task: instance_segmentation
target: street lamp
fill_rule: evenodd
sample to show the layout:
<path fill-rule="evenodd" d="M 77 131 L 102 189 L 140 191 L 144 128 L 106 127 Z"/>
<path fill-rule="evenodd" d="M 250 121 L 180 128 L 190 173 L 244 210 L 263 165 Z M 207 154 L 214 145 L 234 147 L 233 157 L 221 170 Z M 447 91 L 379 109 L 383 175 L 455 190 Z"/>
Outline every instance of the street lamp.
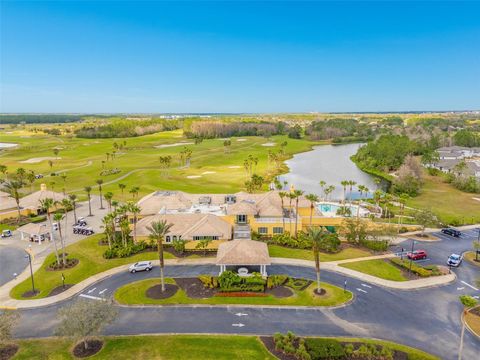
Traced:
<path fill-rule="evenodd" d="M 28 254 L 24 257 L 28 258 L 29 262 L 30 271 L 31 275 L 32 288 L 32 292 L 34 295 L 36 291 L 35 290 L 34 279 L 32 265 L 32 255 L 33 257 L 31 246 L 30 244 L 29 247 L 24 251 Z"/>
<path fill-rule="evenodd" d="M 414 246 L 416 242 L 417 241 L 413 240 L 412 241 L 411 255 L 410 258 L 409 270 L 410 274 L 411 272 L 413 257 Z"/>

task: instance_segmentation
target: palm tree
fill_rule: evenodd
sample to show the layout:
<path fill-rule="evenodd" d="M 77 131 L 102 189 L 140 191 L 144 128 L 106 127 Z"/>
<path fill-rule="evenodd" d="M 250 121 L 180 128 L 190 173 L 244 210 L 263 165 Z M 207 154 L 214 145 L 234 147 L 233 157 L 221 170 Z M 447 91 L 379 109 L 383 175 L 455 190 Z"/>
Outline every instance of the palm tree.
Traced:
<path fill-rule="evenodd" d="M 136 242 L 136 231 L 137 221 L 137 217 L 141 210 L 141 208 L 134 203 L 131 202 L 127 204 L 128 210 L 130 212 L 133 214 L 133 237 L 135 244 Z"/>
<path fill-rule="evenodd" d="M 61 176 L 62 179 L 64 183 L 63 190 L 63 194 L 65 197 L 66 193 L 66 182 L 67 176 L 64 172 Z"/>
<path fill-rule="evenodd" d="M 399 224 L 400 226 L 403 225 L 403 216 L 406 202 L 409 197 L 409 195 L 405 193 L 403 193 L 399 195 L 398 199 L 400 210 Z"/>
<path fill-rule="evenodd" d="M 111 204 L 113 208 L 114 213 L 115 212 L 117 211 L 117 207 L 119 206 L 119 202 L 116 200 L 112 200 Z"/>
<path fill-rule="evenodd" d="M 359 185 L 358 188 L 360 195 L 360 196 L 357 207 L 357 219 L 359 218 L 361 199 L 362 201 L 363 195 L 364 193 L 368 193 L 368 188 L 365 188 L 367 187 L 363 185 Z"/>
<path fill-rule="evenodd" d="M 321 294 L 320 279 L 320 259 L 319 254 L 321 246 L 326 237 L 326 233 L 322 227 L 309 227 L 307 230 L 307 235 L 312 245 L 312 249 L 315 261 L 316 274 L 317 282 L 317 288 L 316 290 L 317 294 Z"/>
<path fill-rule="evenodd" d="M 322 199 L 324 199 L 325 195 L 324 189 L 326 185 L 326 182 L 322 180 L 319 183 L 321 188 L 322 194 Z"/>
<path fill-rule="evenodd" d="M 91 193 L 92 187 L 90 186 L 86 186 L 84 189 L 87 194 L 89 210 L 89 215 L 87 216 L 93 216 L 91 210 Z"/>
<path fill-rule="evenodd" d="M 343 188 L 343 202 L 345 205 L 346 199 L 346 189 L 349 184 L 349 181 L 348 180 L 344 180 L 340 182 L 342 183 L 341 184 Z"/>
<path fill-rule="evenodd" d="M 77 196 L 74 194 L 70 194 L 69 197 L 69 199 L 71 203 L 73 211 L 74 217 L 74 222 L 77 223 L 76 206 L 76 202 Z"/>
<path fill-rule="evenodd" d="M 101 179 L 97 179 L 96 182 L 98 185 L 99 192 L 100 198 L 100 209 L 104 209 L 103 205 L 102 188 L 103 180 Z"/>
<path fill-rule="evenodd" d="M 282 214 L 283 232 L 284 234 L 285 230 L 285 223 L 284 206 L 284 199 L 287 195 L 287 193 L 280 190 L 278 194 L 281 200 Z"/>
<path fill-rule="evenodd" d="M 352 202 L 352 194 L 353 188 L 357 183 L 355 181 L 351 180 L 352 181 L 348 181 L 348 183 L 350 190 L 349 195 L 350 205 Z"/>
<path fill-rule="evenodd" d="M 308 194 L 307 196 L 306 194 L 306 199 L 310 201 L 310 227 L 312 224 L 313 213 L 314 207 L 314 203 L 318 202 L 319 200 L 318 196 L 314 194 Z"/>
<path fill-rule="evenodd" d="M 164 275 L 164 264 L 163 243 L 163 239 L 168 232 L 172 225 L 173 224 L 167 224 L 166 220 L 162 220 L 157 222 L 152 222 L 151 226 L 147 227 L 150 233 L 150 238 L 157 241 L 157 246 L 160 265 L 161 289 L 163 293 L 165 290 Z"/>
<path fill-rule="evenodd" d="M 54 214 L 53 219 L 57 224 L 60 238 L 61 242 L 62 254 L 62 261 L 63 267 L 66 267 L 65 247 L 62 231 L 61 222 L 61 221 L 64 217 L 64 215 L 58 212 Z"/>
<path fill-rule="evenodd" d="M 132 187 L 129 191 L 130 194 L 132 194 L 132 198 L 135 199 L 138 195 L 140 188 L 137 186 Z"/>
<path fill-rule="evenodd" d="M 22 181 L 16 180 L 9 180 L 11 181 L 7 181 L 4 185 L 4 189 L 9 195 L 9 197 L 11 197 L 15 200 L 17 207 L 18 216 L 17 223 L 20 223 L 21 215 L 19 201 L 20 203 L 20 194 L 19 192 L 23 185 Z"/>
<path fill-rule="evenodd" d="M 299 199 L 304 193 L 304 191 L 298 190 L 294 190 L 293 195 L 294 193 L 296 203 L 295 220 L 295 237 L 297 237 L 298 233 L 298 215 Z"/>
<path fill-rule="evenodd" d="M 288 192 L 289 204 L 289 232 L 291 236 L 292 230 L 292 202 L 295 198 L 295 194 L 291 192 L 289 194 Z"/>
<path fill-rule="evenodd" d="M 119 184 L 118 185 L 121 191 L 122 197 L 123 201 L 124 199 L 124 191 L 126 187 L 126 185 L 121 183 Z"/>
<path fill-rule="evenodd" d="M 102 218 L 102 223 L 105 230 L 105 235 L 106 235 L 109 248 L 111 249 L 111 239 L 113 238 L 114 234 L 114 221 L 115 215 L 114 213 L 110 213 L 108 214 Z"/>
<path fill-rule="evenodd" d="M 50 226 L 50 240 L 53 242 L 55 251 L 56 260 L 58 265 L 60 264 L 60 258 L 59 260 L 58 250 L 56 242 L 54 238 L 54 232 L 52 219 L 50 210 L 51 210 L 55 203 L 53 199 L 51 198 L 46 198 L 41 200 L 40 201 L 40 206 L 47 214 L 47 218 L 49 222 Z"/>
<path fill-rule="evenodd" d="M 326 187 L 324 191 L 325 195 L 325 199 L 328 200 L 330 194 L 335 190 L 335 186 L 333 185 L 328 185 L 330 186 Z"/>
<path fill-rule="evenodd" d="M 104 197 L 108 204 L 108 209 L 110 213 L 112 209 L 112 202 L 113 194 L 112 192 L 108 192 L 106 193 L 105 193 Z"/>
<path fill-rule="evenodd" d="M 380 189 L 379 188 L 379 184 L 380 185 L 382 180 L 380 178 L 376 177 L 374 178 L 374 182 L 376 185 L 376 190 Z"/>

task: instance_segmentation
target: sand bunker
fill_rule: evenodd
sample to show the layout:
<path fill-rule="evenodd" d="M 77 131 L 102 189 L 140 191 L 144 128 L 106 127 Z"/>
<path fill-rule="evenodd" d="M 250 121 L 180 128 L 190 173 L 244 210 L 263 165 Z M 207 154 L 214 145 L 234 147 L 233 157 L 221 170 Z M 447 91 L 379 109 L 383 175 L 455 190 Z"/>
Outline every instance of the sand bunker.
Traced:
<path fill-rule="evenodd" d="M 60 157 L 40 157 L 36 158 L 31 158 L 27 160 L 21 161 L 20 162 L 20 163 L 24 163 L 29 164 L 39 163 L 43 161 L 50 160 L 59 160 L 62 158 Z"/>
<path fill-rule="evenodd" d="M 228 166 L 228 168 L 233 169 L 237 169 L 242 167 L 240 166 Z"/>
<path fill-rule="evenodd" d="M 191 142 L 179 142 L 177 143 L 169 144 L 165 144 L 154 146 L 156 148 L 164 148 L 180 146 L 185 145 L 191 145 L 195 143 Z"/>
<path fill-rule="evenodd" d="M 276 143 L 272 142 L 266 142 L 268 143 L 261 144 L 261 146 L 268 147 L 272 147 L 276 145 Z"/>
<path fill-rule="evenodd" d="M 19 144 L 11 143 L 0 143 L 0 149 L 5 148 L 10 148 L 15 147 Z"/>
<path fill-rule="evenodd" d="M 217 172 L 215 171 L 206 171 L 201 174 L 203 175 L 214 174 Z"/>
<path fill-rule="evenodd" d="M 200 178 L 203 176 L 199 175 L 189 175 L 191 176 L 186 176 L 187 179 L 193 179 Z"/>
<path fill-rule="evenodd" d="M 480 201 L 480 198 L 474 197 L 472 197 L 473 200 Z"/>
<path fill-rule="evenodd" d="M 243 139 L 238 139 L 235 141 L 242 142 L 247 141 L 247 139 L 245 139 L 241 138 Z"/>

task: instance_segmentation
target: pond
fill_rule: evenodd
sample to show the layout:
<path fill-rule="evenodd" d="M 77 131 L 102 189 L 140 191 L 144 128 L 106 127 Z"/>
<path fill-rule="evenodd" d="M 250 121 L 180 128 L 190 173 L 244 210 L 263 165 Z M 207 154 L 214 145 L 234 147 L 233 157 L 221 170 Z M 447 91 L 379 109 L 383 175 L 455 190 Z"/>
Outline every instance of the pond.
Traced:
<path fill-rule="evenodd" d="M 329 199 L 334 200 L 338 200 L 343 199 L 343 188 L 340 181 L 347 180 L 353 180 L 359 185 L 364 185 L 372 192 L 378 188 L 374 181 L 374 177 L 360 170 L 349 158 L 356 153 L 358 149 L 362 144 L 354 143 L 356 144 L 330 145 L 326 145 L 316 146 L 312 151 L 296 154 L 292 159 L 285 161 L 290 170 L 288 174 L 283 175 L 279 177 L 281 181 L 287 181 L 289 186 L 293 185 L 295 189 L 299 189 L 305 191 L 305 193 L 314 193 L 321 196 L 322 192 L 319 182 L 323 179 L 329 185 L 333 185 L 336 187 L 334 192 L 330 195 Z M 351 198 L 358 198 L 361 194 L 354 188 Z M 349 196 L 347 188 L 347 198 L 351 197 Z M 381 188 L 385 184 L 380 184 Z"/>

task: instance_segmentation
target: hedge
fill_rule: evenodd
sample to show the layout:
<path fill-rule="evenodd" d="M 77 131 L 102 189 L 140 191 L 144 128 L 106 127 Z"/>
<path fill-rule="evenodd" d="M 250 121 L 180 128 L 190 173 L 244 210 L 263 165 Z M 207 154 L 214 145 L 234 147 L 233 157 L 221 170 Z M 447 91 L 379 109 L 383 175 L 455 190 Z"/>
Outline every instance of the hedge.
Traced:
<path fill-rule="evenodd" d="M 312 360 L 323 359 L 340 359 L 345 356 L 345 352 L 343 347 L 339 341 L 331 339 L 306 338 L 305 343 L 307 350 L 310 355 Z"/>
<path fill-rule="evenodd" d="M 402 260 L 398 258 L 393 258 L 389 260 L 396 265 L 408 270 L 409 268 L 410 270 L 410 262 L 411 264 L 411 272 L 421 277 L 428 277 L 433 276 L 440 275 L 440 272 L 436 266 L 429 266 L 428 268 L 419 266 L 409 260 L 403 259 L 405 260 Z"/>

